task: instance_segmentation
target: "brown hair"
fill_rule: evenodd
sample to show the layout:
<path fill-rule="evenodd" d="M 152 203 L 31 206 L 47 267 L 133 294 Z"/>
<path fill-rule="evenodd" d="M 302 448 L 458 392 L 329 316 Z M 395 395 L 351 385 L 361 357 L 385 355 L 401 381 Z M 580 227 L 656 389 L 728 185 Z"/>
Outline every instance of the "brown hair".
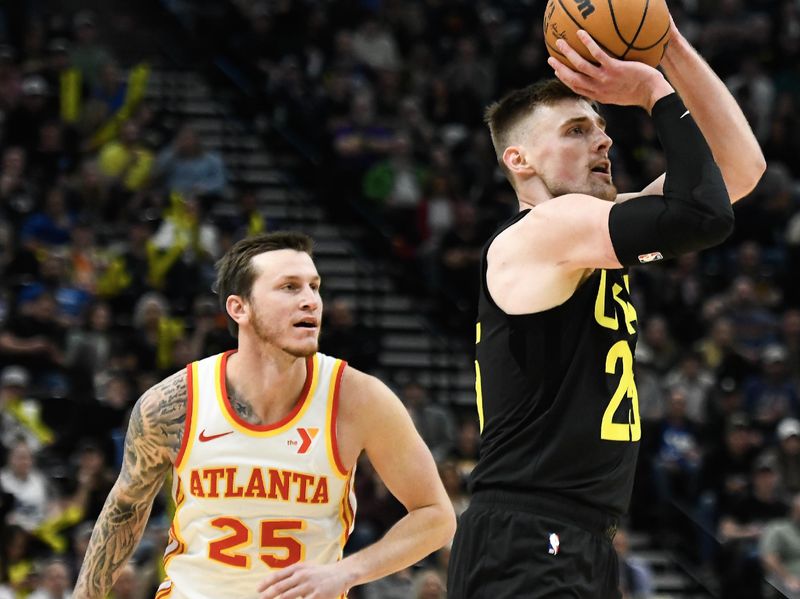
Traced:
<path fill-rule="evenodd" d="M 511 182 L 510 174 L 502 159 L 505 149 L 510 145 L 509 138 L 514 127 L 524 118 L 530 115 L 539 105 L 551 105 L 562 100 L 569 99 L 591 101 L 573 91 L 558 79 L 552 78 L 534 83 L 524 88 L 513 90 L 486 108 L 484 116 L 484 121 L 489 127 L 498 163 Z"/>
<path fill-rule="evenodd" d="M 237 295 L 245 299 L 249 299 L 257 273 L 252 263 L 252 258 L 266 252 L 288 249 L 306 253 L 313 257 L 313 242 L 311 238 L 303 233 L 280 231 L 253 236 L 243 239 L 234 244 L 216 264 L 217 277 L 214 285 L 214 289 L 218 296 L 221 309 L 227 314 L 226 303 L 228 296 Z M 234 337 L 238 337 L 238 326 L 228 314 L 228 329 Z"/>

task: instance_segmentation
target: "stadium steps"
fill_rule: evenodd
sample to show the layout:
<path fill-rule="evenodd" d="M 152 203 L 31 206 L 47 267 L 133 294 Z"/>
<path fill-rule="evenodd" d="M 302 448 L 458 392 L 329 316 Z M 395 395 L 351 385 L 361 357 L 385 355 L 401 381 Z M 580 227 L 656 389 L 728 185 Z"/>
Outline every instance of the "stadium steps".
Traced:
<path fill-rule="evenodd" d="M 315 239 L 315 254 L 318 268 L 324 279 L 323 291 L 350 300 L 361 323 L 380 332 L 381 347 L 378 355 L 381 373 L 391 375 L 401 372 L 429 387 L 434 398 L 450 403 L 471 404 L 474 400 L 474 377 L 471 360 L 461 351 L 454 351 L 449 340 L 435 333 L 429 323 L 415 308 L 415 299 L 398 292 L 382 264 L 359 256 L 352 240 L 358 238 L 359 231 L 331 225 L 326 220 L 324 211 L 305 190 L 293 187 L 284 171 L 288 160 L 283 156 L 280 163 L 268 150 L 257 133 L 228 113 L 224 103 L 214 99 L 210 88 L 197 73 L 190 70 L 153 70 L 148 89 L 148 99 L 165 117 L 167 126 L 174 126 L 181 122 L 191 123 L 200 134 L 205 148 L 219 152 L 224 159 L 230 182 L 234 186 L 245 184 L 256 186 L 259 211 L 274 226 L 303 230 Z M 235 199 L 227 199 L 213 208 L 216 215 L 236 212 Z"/>
<path fill-rule="evenodd" d="M 656 548 L 652 538 L 648 533 L 631 531 L 629 535 L 630 549 L 631 554 L 644 562 L 649 568 L 653 576 L 654 593 L 650 599 L 708 599 L 713 596 L 705 591 L 688 575 L 681 569 L 676 558 L 671 551 Z"/>

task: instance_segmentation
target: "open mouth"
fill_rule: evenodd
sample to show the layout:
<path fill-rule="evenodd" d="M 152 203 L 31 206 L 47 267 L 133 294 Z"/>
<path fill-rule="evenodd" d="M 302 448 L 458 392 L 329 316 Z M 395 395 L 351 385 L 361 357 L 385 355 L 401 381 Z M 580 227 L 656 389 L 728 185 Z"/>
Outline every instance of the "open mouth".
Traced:
<path fill-rule="evenodd" d="M 297 328 L 317 329 L 318 325 L 317 320 L 305 320 L 294 324 L 293 326 Z"/>
<path fill-rule="evenodd" d="M 592 173 L 602 174 L 610 176 L 610 162 L 606 161 L 602 161 L 591 168 Z"/>

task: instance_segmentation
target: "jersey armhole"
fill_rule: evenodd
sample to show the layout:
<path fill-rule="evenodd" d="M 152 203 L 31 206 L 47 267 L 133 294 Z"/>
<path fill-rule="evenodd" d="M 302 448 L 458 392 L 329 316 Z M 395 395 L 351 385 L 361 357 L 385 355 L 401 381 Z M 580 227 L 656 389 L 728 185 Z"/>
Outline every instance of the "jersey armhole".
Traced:
<path fill-rule="evenodd" d="M 349 472 L 342 463 L 339 451 L 337 432 L 337 426 L 341 381 L 344 371 L 347 366 L 347 362 L 343 360 L 339 360 L 334 370 L 333 379 L 330 389 L 330 397 L 328 409 L 328 421 L 329 457 L 334 471 L 339 477 L 346 478 L 349 474 Z"/>
<path fill-rule="evenodd" d="M 179 472 L 190 450 L 194 436 L 194 429 L 196 425 L 196 404 L 197 396 L 196 392 L 197 374 L 197 361 L 187 365 L 186 370 L 186 386 L 187 390 L 186 413 L 185 422 L 179 450 L 174 463 L 174 471 Z"/>

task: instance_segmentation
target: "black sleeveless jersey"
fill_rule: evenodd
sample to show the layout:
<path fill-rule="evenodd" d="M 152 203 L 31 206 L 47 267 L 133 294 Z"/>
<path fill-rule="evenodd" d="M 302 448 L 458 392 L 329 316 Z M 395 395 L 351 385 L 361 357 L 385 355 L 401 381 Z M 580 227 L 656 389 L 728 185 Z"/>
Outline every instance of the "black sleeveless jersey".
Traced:
<path fill-rule="evenodd" d="M 526 209 L 501 227 L 483 248 L 476 344 L 476 389 L 482 441 L 479 460 L 471 476 L 471 490 L 496 489 L 549 493 L 568 497 L 619 516 L 628 510 L 641 432 L 636 388 L 633 376 L 633 358 L 638 332 L 636 312 L 630 298 L 626 270 L 595 270 L 563 304 L 542 312 L 523 315 L 506 315 L 489 296 L 486 280 L 488 248 L 497 235 L 526 215 Z"/>

